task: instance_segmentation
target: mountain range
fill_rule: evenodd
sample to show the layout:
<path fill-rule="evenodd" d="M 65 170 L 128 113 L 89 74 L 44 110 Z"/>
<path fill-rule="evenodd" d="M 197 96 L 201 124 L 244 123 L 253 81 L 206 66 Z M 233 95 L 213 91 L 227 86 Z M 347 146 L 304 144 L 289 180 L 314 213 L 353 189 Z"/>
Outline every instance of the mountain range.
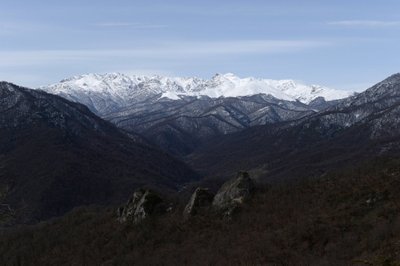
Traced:
<path fill-rule="evenodd" d="M 274 125 L 253 127 L 224 137 L 217 137 L 191 155 L 190 161 L 202 172 L 214 175 L 223 175 L 228 172 L 232 173 L 239 169 L 246 169 L 252 171 L 262 180 L 267 181 L 298 177 L 313 176 L 321 176 L 331 169 L 352 165 L 374 157 L 398 155 L 400 150 L 400 74 L 395 74 L 361 93 L 343 100 L 332 106 L 317 113 L 292 121 L 278 123 Z M 223 164 L 217 159 L 224 158 Z"/>
<path fill-rule="evenodd" d="M 239 131 L 253 126 L 271 124 L 279 122 L 298 119 L 316 112 L 334 104 L 339 99 L 349 96 L 351 92 L 335 90 L 315 85 L 310 86 L 290 80 L 276 80 L 249 78 L 240 78 L 230 73 L 222 75 L 216 74 L 210 81 L 197 78 L 174 78 L 155 76 L 128 76 L 123 74 L 113 73 L 104 75 L 92 74 L 78 76 L 64 80 L 56 84 L 40 88 L 40 89 L 86 105 L 93 111 L 107 120 L 128 131 L 141 134 L 154 144 L 171 153 L 180 156 L 189 154 L 209 138 Z"/>
<path fill-rule="evenodd" d="M 251 77 L 247 78 L 240 78 L 231 73 L 214 75 L 211 79 L 207 80 L 195 77 L 185 78 L 178 77 L 144 76 L 127 75 L 119 73 L 110 73 L 108 74 L 86 74 L 65 79 L 56 84 L 39 87 L 41 89 L 54 94 L 60 95 L 70 100 L 81 102 L 87 106 L 93 111 L 101 115 L 105 115 L 109 113 L 134 104 L 151 100 L 154 101 L 164 98 L 174 100 L 178 100 L 185 96 L 193 96 L 198 97 L 207 96 L 211 98 L 249 96 L 260 94 L 270 95 L 277 99 L 289 101 L 298 101 L 307 104 L 319 97 L 323 97 L 327 101 L 339 99 L 350 96 L 352 92 L 330 89 L 322 86 L 314 85 L 308 85 L 292 80 L 282 80 L 260 79 Z"/>
<path fill-rule="evenodd" d="M 146 186 L 166 192 L 181 191 L 187 184 L 205 177 L 202 182 L 217 178 L 225 179 L 239 170 L 246 170 L 260 182 L 272 182 L 297 178 L 323 175 L 332 169 L 339 168 L 379 156 L 396 155 L 400 150 L 400 121 L 399 117 L 400 95 L 400 74 L 396 74 L 363 92 L 346 98 L 327 101 L 321 95 L 308 102 L 280 99 L 265 93 L 243 96 L 227 96 L 214 98 L 206 95 L 180 95 L 178 99 L 154 96 L 103 114 L 101 119 L 82 103 L 94 96 L 86 91 L 76 89 L 75 101 L 69 101 L 70 96 L 48 94 L 51 89 L 31 90 L 6 82 L 0 83 L 0 170 L 0 204 L 13 210 L 16 221 L 32 222 L 63 214 L 75 206 L 91 204 L 114 204 L 124 199 L 136 188 Z M 99 91 L 107 95 L 100 87 L 91 87 L 91 91 Z M 114 106 L 103 97 L 104 106 Z M 170 155 L 169 152 L 182 159 L 186 164 Z"/>
<path fill-rule="evenodd" d="M 0 259 L 8 264 L 70 264 L 72 257 L 75 264 L 148 264 L 192 264 L 209 257 L 208 263 L 235 261 L 239 264 L 328 265 L 343 265 L 357 261 L 366 262 L 370 265 L 392 265 L 397 260 L 399 208 L 400 105 L 400 74 L 395 74 L 360 93 L 344 98 L 326 99 L 320 95 L 309 101 L 297 99 L 282 99 L 267 93 L 257 93 L 249 95 L 223 96 L 179 94 L 176 99 L 161 96 L 168 92 L 157 92 L 143 100 L 120 106 L 108 98 L 106 91 L 92 84 L 91 91 L 101 91 L 97 96 L 77 87 L 74 99 L 61 93 L 50 94 L 44 91 L 49 89 L 33 90 L 0 81 L 0 237 Z M 241 182 L 226 181 L 239 172 L 255 185 L 250 199 L 234 201 L 241 204 L 229 217 L 221 217 L 215 208 L 185 219 L 183 213 L 187 202 L 203 206 L 205 199 L 196 198 L 196 192 L 203 191 L 208 195 L 233 183 L 232 194 L 246 190 Z M 162 205 L 163 211 L 136 224 L 117 222 L 118 205 L 129 199 L 127 205 L 151 204 L 151 199 L 140 198 L 140 191 L 153 196 L 154 203 Z M 143 215 L 144 208 L 136 207 L 134 215 Z M 93 106 L 107 107 L 103 114 Z M 252 256 L 243 256 L 243 249 Z"/>
<path fill-rule="evenodd" d="M 139 93 L 148 97 L 138 102 L 131 101 L 124 107 L 120 106 L 113 111 L 103 114 L 103 118 L 128 131 L 140 134 L 152 143 L 173 154 L 180 156 L 204 176 L 228 176 L 241 169 L 249 170 L 262 180 L 279 180 L 307 175 L 320 175 L 333 168 L 351 162 L 360 162 L 367 158 L 397 151 L 399 134 L 397 110 L 399 102 L 399 94 L 400 74 L 395 74 L 362 93 L 355 94 L 332 90 L 317 86 L 308 86 L 289 81 L 275 81 L 250 78 L 240 79 L 232 74 L 216 75 L 210 80 L 152 77 L 129 77 L 119 74 L 95 75 L 91 74 L 73 78 L 43 89 L 57 93 L 79 102 L 83 102 L 89 98 L 94 99 L 90 93 L 79 85 L 85 80 L 93 86 L 90 90 L 100 92 L 105 102 L 109 91 Z M 121 80 L 129 80 L 132 85 L 128 90 Z M 85 95 L 77 99 L 79 92 Z"/>

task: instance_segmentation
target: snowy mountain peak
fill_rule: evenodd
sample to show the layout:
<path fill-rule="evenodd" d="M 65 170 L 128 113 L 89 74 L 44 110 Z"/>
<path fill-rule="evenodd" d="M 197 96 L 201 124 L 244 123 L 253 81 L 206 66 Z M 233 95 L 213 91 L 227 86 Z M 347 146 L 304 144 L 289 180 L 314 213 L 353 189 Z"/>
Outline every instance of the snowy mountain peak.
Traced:
<path fill-rule="evenodd" d="M 93 110 L 99 111 L 124 107 L 135 103 L 157 98 L 168 98 L 173 100 L 177 100 L 184 96 L 192 96 L 196 97 L 207 96 L 212 98 L 249 96 L 259 94 L 263 94 L 270 95 L 279 99 L 291 101 L 299 101 L 307 104 L 319 97 L 323 97 L 327 100 L 333 100 L 343 98 L 350 96 L 353 92 L 336 90 L 316 85 L 308 85 L 292 80 L 282 80 L 262 79 L 251 77 L 245 78 L 241 78 L 232 73 L 220 74 L 216 74 L 210 80 L 193 77 L 164 77 L 156 75 L 152 76 L 129 75 L 118 73 L 109 73 L 105 74 L 86 74 L 65 79 L 59 83 L 39 88 L 50 93 L 58 94 L 71 100 L 80 102 L 87 105 Z"/>

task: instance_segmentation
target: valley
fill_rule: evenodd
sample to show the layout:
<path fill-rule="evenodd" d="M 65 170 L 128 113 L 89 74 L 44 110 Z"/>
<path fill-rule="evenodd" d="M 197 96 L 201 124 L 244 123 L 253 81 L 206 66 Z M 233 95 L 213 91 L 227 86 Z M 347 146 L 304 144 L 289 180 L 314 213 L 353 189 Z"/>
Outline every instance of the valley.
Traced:
<path fill-rule="evenodd" d="M 139 261 L 144 264 L 158 264 L 161 257 L 166 264 L 192 264 L 208 253 L 207 264 L 222 264 L 225 259 L 240 264 L 293 265 L 295 261 L 313 265 L 329 262 L 341 264 L 351 260 L 357 264 L 393 262 L 397 260 L 396 236 L 398 229 L 398 159 L 400 155 L 400 74 L 395 74 L 364 91 L 345 98 L 328 101 L 320 96 L 307 103 L 276 98 L 269 94 L 219 97 L 181 95 L 178 99 L 152 97 L 108 112 L 98 117 L 98 112 L 83 104 L 91 94 L 75 92 L 74 101 L 69 101 L 70 96 L 49 94 L 42 89 L 32 90 L 5 82 L 0 83 L 1 112 L 0 117 L 0 181 L 2 185 L 0 217 L 2 227 L 0 234 L 6 245 L 0 244 L 1 260 L 13 264 L 23 264 L 27 261 L 46 262 L 59 265 L 71 260 L 79 265 L 88 260 L 92 263 L 130 264 Z M 227 185 L 234 187 L 221 198 L 248 196 L 234 199 L 223 212 L 214 206 L 218 192 Z M 238 173 L 254 183 L 254 191 L 231 179 Z M 66 254 L 54 257 L 47 254 L 58 254 L 62 249 L 78 255 L 69 260 Z M 193 205 L 189 208 L 202 208 L 188 215 L 186 203 L 190 198 Z M 38 247 L 52 252 L 36 257 Z M 243 247 L 242 242 L 246 242 L 246 257 L 239 256 Z M 206 239 L 213 239 L 213 245 L 206 247 Z M 149 247 L 156 256 L 146 256 Z M 129 198 L 124 208 L 116 208 Z M 213 252 L 219 249 L 226 250 L 221 254 Z M 63 240 L 54 244 L 50 239 Z M 114 105 L 106 102 L 104 106 Z"/>
<path fill-rule="evenodd" d="M 150 1 L 106 0 L 88 1 L 5 1 L 0 1 L 0 266 L 322 266 L 400 266 L 400 63 L 398 59 L 400 35 L 400 0 L 366 1 L 256 1 L 186 1 L 176 0 Z"/>

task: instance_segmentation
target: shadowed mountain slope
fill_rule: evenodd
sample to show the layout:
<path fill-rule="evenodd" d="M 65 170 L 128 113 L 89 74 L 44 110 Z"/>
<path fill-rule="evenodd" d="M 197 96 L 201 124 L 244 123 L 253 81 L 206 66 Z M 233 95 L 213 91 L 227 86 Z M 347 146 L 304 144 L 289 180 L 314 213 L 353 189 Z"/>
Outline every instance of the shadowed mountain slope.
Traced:
<path fill-rule="evenodd" d="M 295 121 L 266 126 L 255 127 L 211 141 L 187 158 L 196 168 L 209 175 L 222 175 L 231 174 L 240 169 L 251 170 L 263 180 L 273 180 L 303 176 L 313 174 L 320 175 L 330 168 L 363 160 L 367 158 L 385 154 L 398 153 L 400 149 L 400 74 L 396 74 L 372 87 L 365 92 L 341 101 L 336 105 L 318 113 L 300 119 Z M 223 162 L 218 158 L 224 158 Z"/>
<path fill-rule="evenodd" d="M 75 206 L 86 204 L 109 204 L 122 202 L 136 187 L 147 186 L 172 191 L 179 189 L 182 184 L 197 177 L 185 164 L 150 146 L 138 136 L 124 133 L 111 124 L 97 117 L 84 106 L 44 92 L 26 89 L 6 82 L 0 82 L 0 183 L 2 204 L 7 204 L 12 210 L 16 219 L 21 222 L 31 222 L 62 214 Z"/>

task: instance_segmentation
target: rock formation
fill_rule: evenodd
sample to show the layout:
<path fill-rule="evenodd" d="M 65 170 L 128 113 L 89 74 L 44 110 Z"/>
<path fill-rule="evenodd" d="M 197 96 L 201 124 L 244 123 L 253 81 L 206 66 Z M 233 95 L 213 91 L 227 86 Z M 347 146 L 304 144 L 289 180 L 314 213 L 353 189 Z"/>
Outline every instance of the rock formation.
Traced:
<path fill-rule="evenodd" d="M 231 216 L 234 211 L 246 200 L 250 197 L 254 188 L 254 183 L 250 178 L 248 172 L 239 172 L 237 177 L 223 184 L 215 196 L 212 205 L 215 210 L 222 212 L 224 216 Z"/>
<path fill-rule="evenodd" d="M 213 199 L 214 195 L 206 188 L 202 188 L 198 187 L 192 195 L 189 201 L 184 210 L 184 217 L 187 218 L 203 211 L 207 209 L 211 206 Z"/>
<path fill-rule="evenodd" d="M 152 215 L 156 213 L 160 213 L 165 212 L 163 201 L 157 194 L 149 190 L 140 189 L 135 191 L 133 195 L 129 200 L 125 206 L 119 208 L 117 213 L 119 222 L 123 223 L 127 222 L 131 222 L 135 224 Z"/>

